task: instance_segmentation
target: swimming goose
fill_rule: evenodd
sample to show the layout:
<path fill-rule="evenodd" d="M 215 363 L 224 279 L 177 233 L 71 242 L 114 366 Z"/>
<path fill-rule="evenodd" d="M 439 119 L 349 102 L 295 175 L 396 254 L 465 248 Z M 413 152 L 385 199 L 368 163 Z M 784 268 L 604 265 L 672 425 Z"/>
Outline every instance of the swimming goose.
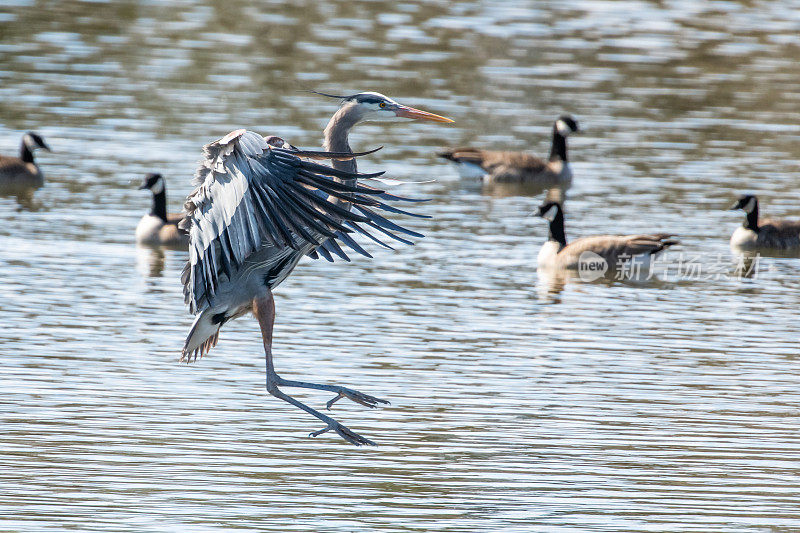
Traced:
<path fill-rule="evenodd" d="M 30 131 L 23 134 L 19 157 L 7 156 L 0 156 L 0 188 L 32 188 L 41 187 L 44 182 L 43 174 L 34 160 L 33 152 L 39 148 L 51 151 L 41 136 L 34 132 Z"/>
<path fill-rule="evenodd" d="M 165 181 L 162 175 L 157 173 L 150 173 L 145 176 L 139 189 L 149 189 L 152 193 L 152 204 L 150 212 L 141 218 L 136 229 L 136 242 L 140 244 L 188 247 L 190 237 L 185 232 L 179 231 L 178 224 L 183 218 L 184 214 L 168 214 L 165 187 Z"/>
<path fill-rule="evenodd" d="M 782 249 L 784 250 L 800 248 L 800 221 L 796 220 L 764 219 L 759 220 L 759 210 L 757 196 L 747 194 L 741 196 L 735 204 L 730 208 L 731 210 L 742 209 L 746 214 L 744 223 L 733 232 L 730 241 L 730 245 L 735 248 L 749 249 L 758 248 Z"/>
<path fill-rule="evenodd" d="M 510 183 L 535 185 L 543 187 L 569 186 L 572 179 L 572 172 L 568 160 L 566 139 L 572 133 L 580 131 L 577 122 L 570 116 L 565 115 L 558 118 L 553 125 L 551 151 L 547 161 L 529 154 L 521 152 L 482 150 L 468 147 L 439 152 L 438 156 L 455 163 L 459 174 L 466 179 L 481 179 L 485 184 L 496 183 Z"/>
<path fill-rule="evenodd" d="M 564 217 L 561 205 L 556 202 L 547 202 L 540 207 L 536 215 L 549 220 L 549 231 L 548 240 L 542 247 L 538 255 L 538 266 L 543 268 L 578 269 L 582 261 L 603 258 L 609 272 L 620 269 L 626 262 L 634 258 L 648 258 L 679 242 L 671 238 L 673 234 L 663 233 L 628 235 L 603 235 L 584 237 L 567 244 L 564 227 Z"/>

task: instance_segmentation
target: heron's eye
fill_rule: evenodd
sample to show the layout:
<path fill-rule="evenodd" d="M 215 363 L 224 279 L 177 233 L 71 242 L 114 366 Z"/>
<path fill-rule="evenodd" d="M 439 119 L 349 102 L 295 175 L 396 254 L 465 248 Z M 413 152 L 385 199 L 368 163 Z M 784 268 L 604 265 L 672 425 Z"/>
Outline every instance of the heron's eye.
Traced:
<path fill-rule="evenodd" d="M 384 102 L 380 102 L 379 105 L 380 108 L 384 108 L 386 107 L 386 103 Z"/>

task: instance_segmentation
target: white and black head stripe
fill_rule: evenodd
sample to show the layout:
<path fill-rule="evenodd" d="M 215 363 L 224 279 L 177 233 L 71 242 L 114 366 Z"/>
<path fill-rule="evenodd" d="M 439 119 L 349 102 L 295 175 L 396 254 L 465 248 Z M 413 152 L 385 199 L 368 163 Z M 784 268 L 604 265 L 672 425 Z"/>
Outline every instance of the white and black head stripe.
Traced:
<path fill-rule="evenodd" d="M 161 174 L 157 173 L 148 173 L 144 178 L 140 189 L 150 189 L 154 194 L 158 194 L 164 191 L 165 187 L 165 183 L 163 178 Z"/>
<path fill-rule="evenodd" d="M 151 191 L 155 194 L 159 194 L 165 190 L 165 186 L 163 177 L 159 173 L 156 179 L 150 187 Z"/>
<path fill-rule="evenodd" d="M 382 102 L 395 103 L 392 99 L 382 94 L 375 92 L 362 92 L 348 97 L 348 100 L 354 101 L 358 103 L 373 104 L 378 104 Z"/>
<path fill-rule="evenodd" d="M 559 206 L 557 204 L 553 204 L 543 213 L 542 217 L 548 220 L 554 220 L 559 210 Z"/>
<path fill-rule="evenodd" d="M 359 103 L 377 103 L 384 101 L 393 102 L 392 99 L 380 93 L 372 91 L 362 92 L 349 95 L 337 95 L 315 91 L 310 91 L 314 93 L 332 98 L 338 98 L 344 101 L 353 101 Z"/>
<path fill-rule="evenodd" d="M 26 132 L 23 137 L 23 141 L 30 149 L 34 149 L 46 146 L 41 136 L 33 132 Z"/>
<path fill-rule="evenodd" d="M 555 123 L 555 127 L 559 134 L 565 137 L 569 135 L 574 132 L 578 131 L 578 125 L 576 121 L 572 117 L 567 115 L 563 115 L 557 119 Z"/>

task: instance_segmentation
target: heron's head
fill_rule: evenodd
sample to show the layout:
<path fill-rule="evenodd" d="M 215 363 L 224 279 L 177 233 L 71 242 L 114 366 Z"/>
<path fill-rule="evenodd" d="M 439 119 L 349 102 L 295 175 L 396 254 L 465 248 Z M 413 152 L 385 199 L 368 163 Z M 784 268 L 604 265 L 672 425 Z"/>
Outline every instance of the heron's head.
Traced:
<path fill-rule="evenodd" d="M 30 131 L 23 134 L 23 143 L 28 149 L 32 151 L 36 149 L 41 148 L 45 150 L 50 151 L 49 147 L 41 136 L 34 132 Z"/>
<path fill-rule="evenodd" d="M 729 210 L 734 210 L 741 209 L 747 213 L 752 213 L 756 209 L 758 204 L 757 197 L 754 195 L 748 194 L 744 194 L 739 197 L 737 201 Z"/>
<path fill-rule="evenodd" d="M 403 119 L 425 120 L 443 123 L 450 123 L 455 122 L 448 118 L 403 105 L 386 96 L 376 92 L 363 92 L 348 96 L 340 96 L 322 93 L 316 93 L 325 96 L 342 99 L 340 109 L 345 109 L 356 118 L 356 122 L 371 120 L 376 121 L 385 121 Z"/>
<path fill-rule="evenodd" d="M 557 202 L 547 202 L 540 206 L 537 212 L 535 212 L 535 216 L 541 217 L 547 220 L 552 222 L 556 218 L 558 214 L 561 210 L 561 205 Z"/>
<path fill-rule="evenodd" d="M 581 131 L 576 120 L 572 117 L 568 115 L 562 115 L 555 121 L 554 126 L 558 133 L 564 137 L 568 137 L 572 133 L 578 133 Z"/>
<path fill-rule="evenodd" d="M 164 191 L 165 187 L 164 183 L 164 179 L 162 175 L 158 173 L 148 173 L 143 179 L 141 184 L 139 190 L 148 189 L 154 194 L 158 194 Z"/>

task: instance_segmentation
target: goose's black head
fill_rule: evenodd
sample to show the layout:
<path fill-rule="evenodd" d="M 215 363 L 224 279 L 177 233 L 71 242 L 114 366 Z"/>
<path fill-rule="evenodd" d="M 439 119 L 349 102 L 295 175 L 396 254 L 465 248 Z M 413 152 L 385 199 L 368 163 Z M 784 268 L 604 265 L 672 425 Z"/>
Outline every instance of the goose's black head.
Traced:
<path fill-rule="evenodd" d="M 550 201 L 552 202 L 547 202 L 540 206 L 535 214 L 535 215 L 543 218 L 549 221 L 555 220 L 559 213 L 563 212 L 561 206 L 558 202 L 554 202 Z"/>
<path fill-rule="evenodd" d="M 162 175 L 158 173 L 148 173 L 143 179 L 141 184 L 139 190 L 150 189 L 154 195 L 163 192 L 165 188 L 164 184 L 164 180 Z"/>
<path fill-rule="evenodd" d="M 577 122 L 572 116 L 568 115 L 562 115 L 554 122 L 554 127 L 557 132 L 564 137 L 568 137 L 571 133 L 578 133 L 581 131 Z"/>
<path fill-rule="evenodd" d="M 35 132 L 31 131 L 27 131 L 23 136 L 23 143 L 28 149 L 32 151 L 39 148 L 50 151 L 49 147 L 41 136 Z"/>
<path fill-rule="evenodd" d="M 744 211 L 749 214 L 756 210 L 758 206 L 758 201 L 755 195 L 748 194 L 744 194 L 739 197 L 737 201 L 729 210 L 735 210 L 740 209 Z"/>

